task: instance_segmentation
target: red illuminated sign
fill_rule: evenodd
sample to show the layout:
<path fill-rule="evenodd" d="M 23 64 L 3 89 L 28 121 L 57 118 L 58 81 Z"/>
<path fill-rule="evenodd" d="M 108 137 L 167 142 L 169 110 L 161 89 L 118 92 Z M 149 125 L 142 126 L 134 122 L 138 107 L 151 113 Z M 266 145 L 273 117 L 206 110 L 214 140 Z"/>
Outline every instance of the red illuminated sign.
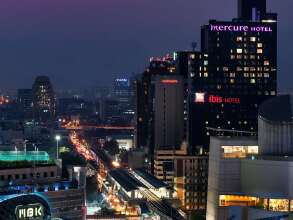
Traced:
<path fill-rule="evenodd" d="M 178 80 L 167 79 L 165 80 L 161 80 L 162 83 L 167 84 L 177 84 L 178 82 Z"/>
<path fill-rule="evenodd" d="M 208 95 L 207 97 L 205 93 L 195 93 L 195 100 L 193 100 L 197 103 L 206 103 L 219 104 L 223 103 L 234 104 L 240 104 L 240 98 L 230 97 L 223 97 L 215 95 Z"/>
<path fill-rule="evenodd" d="M 208 99 L 208 102 L 211 103 L 227 103 L 236 104 L 240 104 L 240 98 L 236 98 L 230 97 L 226 98 L 219 96 L 210 95 Z"/>

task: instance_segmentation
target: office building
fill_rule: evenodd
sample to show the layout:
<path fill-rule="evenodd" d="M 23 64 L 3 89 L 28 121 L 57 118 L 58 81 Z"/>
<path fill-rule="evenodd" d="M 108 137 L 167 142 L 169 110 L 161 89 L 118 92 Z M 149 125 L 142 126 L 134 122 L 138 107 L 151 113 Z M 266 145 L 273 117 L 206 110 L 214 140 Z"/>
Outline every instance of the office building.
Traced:
<path fill-rule="evenodd" d="M 150 172 L 153 172 L 153 157 L 155 148 L 166 146 L 180 146 L 185 139 L 185 125 L 184 121 L 186 112 L 184 112 L 184 94 L 185 78 L 176 73 L 174 57 L 168 56 L 161 58 L 151 58 L 149 68 L 143 73 L 141 79 L 136 80 L 136 128 L 135 139 L 136 147 L 140 147 L 148 149 L 148 159 Z"/>
<path fill-rule="evenodd" d="M 208 156 L 194 156 L 188 155 L 187 146 L 186 144 L 182 144 L 181 148 L 176 150 L 174 147 L 162 147 L 155 150 L 154 163 L 154 175 L 159 179 L 163 181 L 169 185 L 174 191 L 174 197 L 178 198 L 180 202 L 180 208 L 188 214 L 194 211 L 206 210 L 207 194 L 207 180 L 208 176 L 207 172 L 208 168 Z"/>
<path fill-rule="evenodd" d="M 194 211 L 206 210 L 207 198 L 208 166 L 208 157 L 203 155 L 195 156 L 184 155 L 184 156 L 177 155 L 174 158 L 174 182 L 173 184 L 176 195 L 180 201 L 180 206 L 186 213 L 190 213 Z"/>
<path fill-rule="evenodd" d="M 191 93 L 190 97 L 191 107 L 191 124 L 196 126 L 191 128 L 190 143 L 193 148 L 202 147 L 207 150 L 209 140 L 209 136 L 234 135 L 243 135 L 248 136 L 257 134 L 257 116 L 259 105 L 264 101 L 276 95 L 277 91 L 277 14 L 266 13 L 265 5 L 264 1 L 252 1 L 239 1 L 240 17 L 229 21 L 224 21 L 210 20 L 209 24 L 202 27 L 201 39 L 201 54 L 190 54 L 190 66 L 189 75 L 191 82 Z"/>
<path fill-rule="evenodd" d="M 135 146 L 141 148 L 139 147 L 151 149 L 150 146 L 154 146 L 154 142 L 150 132 L 152 132 L 153 110 L 153 105 L 152 101 L 153 99 L 151 91 L 152 86 L 151 85 L 151 81 L 153 76 L 160 75 L 169 75 L 174 73 L 175 69 L 174 62 L 173 58 L 169 56 L 167 56 L 160 58 L 156 58 L 152 57 L 149 64 L 148 68 L 144 72 L 140 78 L 138 77 L 135 81 L 135 128 L 136 126 L 135 135 Z M 151 151 L 150 154 L 154 154 Z"/>
<path fill-rule="evenodd" d="M 175 170 L 174 169 L 174 161 L 176 156 L 186 156 L 187 154 L 187 147 L 186 145 L 182 145 L 180 149 L 177 149 L 173 146 L 169 146 L 159 147 L 155 149 L 154 154 L 154 176 L 159 179 L 162 180 L 169 185 L 173 187 L 174 183 Z"/>
<path fill-rule="evenodd" d="M 52 85 L 49 78 L 46 76 L 38 76 L 35 81 L 32 87 L 33 99 L 33 109 L 35 121 L 36 120 L 40 122 L 49 122 L 53 120 L 55 116 L 56 108 L 56 103 L 55 96 Z"/>
<path fill-rule="evenodd" d="M 183 123 L 184 117 L 184 102 L 183 87 L 184 82 L 181 76 L 154 76 L 152 82 L 152 95 L 154 108 L 153 111 L 153 125 L 154 147 L 156 148 L 162 146 L 179 146 L 183 141 L 184 127 Z"/>

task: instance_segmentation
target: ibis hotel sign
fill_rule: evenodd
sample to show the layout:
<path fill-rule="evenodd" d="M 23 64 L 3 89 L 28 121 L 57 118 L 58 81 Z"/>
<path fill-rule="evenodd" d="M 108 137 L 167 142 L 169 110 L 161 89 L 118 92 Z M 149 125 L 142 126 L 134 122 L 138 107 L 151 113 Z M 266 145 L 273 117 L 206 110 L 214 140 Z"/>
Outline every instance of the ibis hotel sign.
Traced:
<path fill-rule="evenodd" d="M 223 103 L 232 104 L 240 104 L 241 102 L 240 98 L 236 97 L 224 97 L 216 95 L 209 95 L 205 93 L 195 93 L 195 98 L 194 102 L 197 103 L 204 103 L 219 104 Z"/>
<path fill-rule="evenodd" d="M 42 204 L 38 203 L 35 204 L 23 205 L 16 206 L 15 213 L 17 220 L 38 220 L 43 219 L 44 215 L 44 208 Z"/>
<path fill-rule="evenodd" d="M 214 24 L 209 26 L 211 31 L 224 32 L 271 32 L 273 31 L 271 27 L 269 26 L 260 26 L 262 25 L 256 26 L 239 25 L 225 24 Z"/>

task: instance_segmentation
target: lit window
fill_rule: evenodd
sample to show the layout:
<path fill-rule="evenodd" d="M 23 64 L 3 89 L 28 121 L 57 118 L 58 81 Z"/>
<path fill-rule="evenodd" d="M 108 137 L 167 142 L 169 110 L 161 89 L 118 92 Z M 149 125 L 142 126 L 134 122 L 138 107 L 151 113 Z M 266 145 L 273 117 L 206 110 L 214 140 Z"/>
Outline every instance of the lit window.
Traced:
<path fill-rule="evenodd" d="M 233 84 L 235 83 L 235 80 L 234 79 L 230 79 L 230 83 Z"/>
<path fill-rule="evenodd" d="M 208 73 L 206 71 L 204 74 L 204 77 L 208 77 Z"/>
<path fill-rule="evenodd" d="M 238 54 L 243 53 L 243 50 L 241 48 L 237 48 L 237 50 L 236 50 Z"/>
<path fill-rule="evenodd" d="M 204 66 L 207 66 L 208 65 L 208 61 L 206 59 L 204 62 Z"/>
<path fill-rule="evenodd" d="M 262 77 L 262 73 L 258 73 L 257 76 L 257 77 L 261 78 Z"/>
<path fill-rule="evenodd" d="M 237 37 L 236 40 L 238 42 L 242 42 L 243 38 L 242 40 L 242 37 Z"/>
<path fill-rule="evenodd" d="M 253 85 L 256 81 L 255 79 L 251 79 L 250 81 Z"/>
<path fill-rule="evenodd" d="M 249 73 L 244 73 L 244 77 L 247 77 L 245 78 L 249 77 Z"/>
<path fill-rule="evenodd" d="M 242 71 L 242 68 L 240 67 L 235 68 L 238 70 L 236 71 Z"/>
<path fill-rule="evenodd" d="M 270 68 L 266 67 L 264 67 L 264 71 L 270 71 Z"/>
<path fill-rule="evenodd" d="M 258 50 L 257 48 L 257 53 L 260 54 L 264 53 L 263 52 L 263 50 L 259 48 Z"/>
<path fill-rule="evenodd" d="M 257 47 L 261 48 L 262 47 L 262 43 L 258 43 L 257 46 Z"/>
<path fill-rule="evenodd" d="M 257 41 L 256 40 L 256 37 L 250 37 L 250 41 L 253 42 Z"/>
<path fill-rule="evenodd" d="M 266 66 L 270 65 L 269 61 L 265 60 L 264 63 L 265 67 Z"/>

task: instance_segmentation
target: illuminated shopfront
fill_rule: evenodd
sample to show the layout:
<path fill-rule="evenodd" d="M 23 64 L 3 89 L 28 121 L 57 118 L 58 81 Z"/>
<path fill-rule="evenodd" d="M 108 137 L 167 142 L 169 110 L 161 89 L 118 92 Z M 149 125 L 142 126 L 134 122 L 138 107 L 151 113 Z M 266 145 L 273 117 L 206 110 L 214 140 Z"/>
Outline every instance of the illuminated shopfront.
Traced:
<path fill-rule="evenodd" d="M 248 156 L 249 155 L 257 155 L 259 152 L 259 147 L 257 146 L 222 146 L 223 156 L 223 158 L 244 158 Z"/>
<path fill-rule="evenodd" d="M 219 198 L 219 206 L 221 207 L 236 206 L 240 206 L 255 207 L 271 211 L 282 212 L 286 212 L 293 211 L 293 200 L 283 199 L 277 199 L 261 198 L 248 196 L 230 195 L 220 195 Z"/>

